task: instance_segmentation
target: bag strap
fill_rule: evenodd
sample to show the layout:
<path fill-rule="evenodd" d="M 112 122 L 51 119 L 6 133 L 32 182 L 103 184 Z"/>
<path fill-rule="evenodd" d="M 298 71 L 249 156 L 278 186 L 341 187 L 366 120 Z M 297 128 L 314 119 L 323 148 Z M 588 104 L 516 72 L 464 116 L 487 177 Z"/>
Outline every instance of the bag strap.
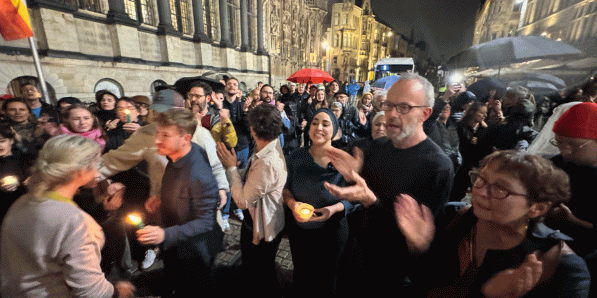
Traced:
<path fill-rule="evenodd" d="M 543 263 L 543 272 L 539 280 L 538 284 L 542 284 L 552 277 L 561 259 L 564 255 L 574 254 L 574 251 L 562 240 L 547 251 L 539 258 Z"/>

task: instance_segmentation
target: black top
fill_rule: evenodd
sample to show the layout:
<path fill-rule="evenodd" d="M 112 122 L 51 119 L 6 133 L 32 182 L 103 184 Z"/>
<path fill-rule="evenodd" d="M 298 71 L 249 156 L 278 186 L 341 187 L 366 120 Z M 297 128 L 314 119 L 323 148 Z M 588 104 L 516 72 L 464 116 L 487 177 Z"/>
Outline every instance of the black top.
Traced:
<path fill-rule="evenodd" d="M 413 283 L 426 291 L 434 293 L 430 297 L 482 297 L 481 292 L 482 286 L 497 273 L 504 270 L 520 266 L 524 261 L 527 255 L 534 252 L 544 253 L 562 241 L 569 241 L 569 237 L 540 223 L 528 230 L 526 238 L 517 246 L 506 250 L 488 250 L 481 264 L 477 268 L 469 267 L 461 277 L 460 272 L 460 261 L 458 246 L 470 233 L 477 220 L 472 208 L 463 214 L 449 214 L 437 221 L 437 230 L 435 239 L 429 251 L 419 259 L 417 275 L 412 276 Z M 585 262 L 577 254 L 569 254 L 561 257 L 550 279 L 536 287 L 523 297 L 588 297 L 590 278 Z"/>
<path fill-rule="evenodd" d="M 452 183 L 453 171 L 452 163 L 442 150 L 432 141 L 428 138 L 413 147 L 405 149 L 397 149 L 389 138 L 383 137 L 372 141 L 368 146 L 364 146 L 364 162 L 361 175 L 378 199 L 373 205 L 363 209 L 358 219 L 351 220 L 351 229 L 358 229 L 356 233 L 358 250 L 363 260 L 364 268 L 363 277 L 379 285 L 375 290 L 383 293 L 393 287 L 397 287 L 410 269 L 404 262 L 410 257 L 404 237 L 399 230 L 395 220 L 393 203 L 399 194 L 407 194 L 413 197 L 416 201 L 429 207 L 435 215 L 442 212 L 444 204 L 448 201 Z"/>

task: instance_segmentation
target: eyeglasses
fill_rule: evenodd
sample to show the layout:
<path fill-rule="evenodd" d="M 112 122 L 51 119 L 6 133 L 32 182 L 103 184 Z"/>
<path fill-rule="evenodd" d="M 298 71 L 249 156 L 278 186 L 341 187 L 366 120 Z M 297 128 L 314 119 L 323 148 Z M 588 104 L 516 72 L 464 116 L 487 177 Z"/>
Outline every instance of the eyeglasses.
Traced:
<path fill-rule="evenodd" d="M 205 97 L 207 95 L 195 94 L 188 94 L 188 98 L 191 99 L 197 98 L 198 99 Z"/>
<path fill-rule="evenodd" d="M 550 140 L 550 144 L 557 147 L 562 151 L 575 151 L 580 149 L 591 142 L 593 140 L 589 140 L 584 143 L 580 145 L 572 144 L 564 142 L 559 142 L 555 139 L 551 139 L 553 140 Z"/>
<path fill-rule="evenodd" d="M 385 102 L 381 104 L 381 109 L 385 111 L 386 112 L 396 109 L 399 113 L 403 114 L 407 114 L 414 108 L 420 108 L 429 107 L 425 105 L 419 106 L 413 106 L 406 103 L 391 104 L 386 102 Z"/>
<path fill-rule="evenodd" d="M 488 184 L 488 181 L 484 178 L 480 176 L 478 171 L 470 171 L 469 174 L 473 187 L 479 189 L 487 185 L 488 187 L 488 194 L 493 198 L 502 200 L 512 195 L 517 195 L 527 197 L 527 194 L 522 194 L 513 192 L 495 183 Z"/>

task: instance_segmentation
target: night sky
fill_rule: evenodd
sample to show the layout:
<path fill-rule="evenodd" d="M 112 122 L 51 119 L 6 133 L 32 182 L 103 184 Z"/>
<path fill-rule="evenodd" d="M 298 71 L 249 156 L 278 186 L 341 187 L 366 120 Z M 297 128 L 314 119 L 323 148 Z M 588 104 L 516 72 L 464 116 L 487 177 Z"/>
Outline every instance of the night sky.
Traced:
<path fill-rule="evenodd" d="M 456 53 L 472 44 L 475 19 L 476 14 L 484 0 L 371 0 L 374 13 L 404 35 L 410 38 L 412 30 L 416 41 L 425 40 L 427 44 L 427 50 L 432 58 L 446 60 Z"/>

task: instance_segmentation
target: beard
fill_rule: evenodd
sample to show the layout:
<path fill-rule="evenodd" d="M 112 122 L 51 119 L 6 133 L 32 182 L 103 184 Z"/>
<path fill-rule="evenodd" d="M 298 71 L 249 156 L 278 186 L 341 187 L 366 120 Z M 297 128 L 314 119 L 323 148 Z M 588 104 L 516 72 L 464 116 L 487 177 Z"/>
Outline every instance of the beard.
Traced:
<path fill-rule="evenodd" d="M 407 125 L 403 125 L 399 134 L 394 136 L 395 135 L 390 136 L 388 133 L 388 135 L 392 140 L 394 142 L 401 142 L 405 139 L 413 135 L 415 131 L 416 127 L 416 123 L 412 123 L 414 124 Z"/>

